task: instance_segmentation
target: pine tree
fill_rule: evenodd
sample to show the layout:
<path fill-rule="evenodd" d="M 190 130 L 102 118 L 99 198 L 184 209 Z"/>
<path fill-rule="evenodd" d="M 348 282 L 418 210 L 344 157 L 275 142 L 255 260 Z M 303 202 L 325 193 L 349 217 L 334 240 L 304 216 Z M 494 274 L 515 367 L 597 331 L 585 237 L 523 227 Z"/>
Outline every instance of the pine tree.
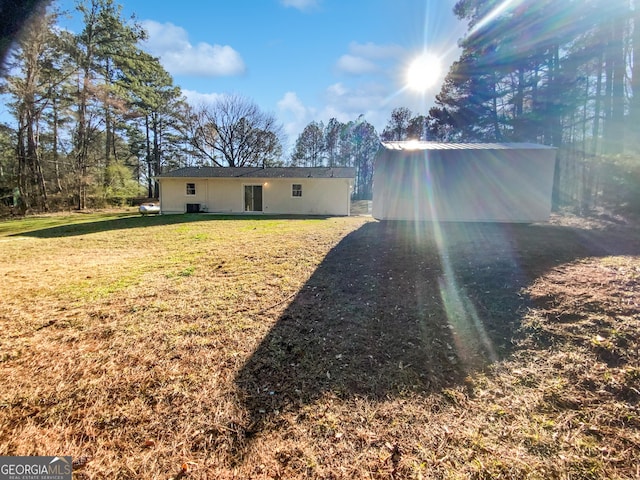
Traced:
<path fill-rule="evenodd" d="M 48 210 L 48 191 L 43 169 L 41 141 L 40 137 L 44 111 L 55 99 L 55 85 L 63 81 L 55 67 L 57 59 L 62 55 L 52 27 L 55 23 L 57 14 L 48 12 L 42 6 L 40 12 L 32 17 L 18 43 L 18 47 L 13 57 L 13 70 L 18 72 L 7 79 L 7 91 L 12 98 L 11 107 L 17 123 L 16 134 L 17 180 L 19 192 L 19 210 L 24 212 L 30 209 L 41 211 Z"/>
<path fill-rule="evenodd" d="M 148 197 L 159 198 L 158 184 L 152 181 L 153 177 L 162 173 L 163 148 L 167 138 L 167 132 L 172 130 L 177 131 L 174 122 L 179 121 L 179 109 L 177 104 L 182 101 L 182 95 L 180 89 L 174 85 L 171 75 L 163 68 L 158 59 L 141 50 L 121 61 L 121 73 L 116 83 L 127 99 L 129 107 L 128 116 L 142 120 L 142 130 L 144 131 L 147 169 Z"/>
<path fill-rule="evenodd" d="M 121 16 L 121 7 L 115 5 L 112 0 L 88 0 L 88 4 L 78 3 L 77 10 L 83 15 L 84 29 L 76 37 L 75 56 L 78 68 L 77 87 L 77 124 L 74 140 L 74 154 L 76 161 L 76 173 L 77 205 L 78 209 L 85 209 L 90 169 L 101 165 L 90 165 L 90 150 L 95 147 L 100 135 L 98 119 L 102 118 L 104 125 L 104 153 L 103 174 L 108 184 L 108 175 L 104 175 L 108 170 L 112 156 L 115 152 L 115 110 L 125 113 L 124 102 L 114 87 L 116 71 L 138 53 L 137 42 L 144 37 L 144 33 L 139 26 L 125 22 Z"/>
<path fill-rule="evenodd" d="M 408 108 L 404 107 L 397 107 L 392 110 L 390 120 L 380 136 L 383 141 L 399 141 L 406 140 L 408 136 L 412 114 Z"/>
<path fill-rule="evenodd" d="M 340 155 L 340 148 L 341 134 L 345 127 L 345 125 L 340 122 L 335 118 L 331 118 L 325 127 L 324 136 L 324 142 L 326 150 L 327 159 L 327 163 L 329 167 L 338 166 L 344 166 L 344 161 Z"/>
<path fill-rule="evenodd" d="M 353 161 L 353 165 L 356 169 L 356 179 L 354 189 L 354 198 L 359 199 L 372 199 L 373 168 L 375 157 L 380 147 L 380 140 L 373 126 L 365 120 L 362 115 L 354 122 L 350 122 L 347 129 L 349 138 L 350 150 Z"/>
<path fill-rule="evenodd" d="M 297 138 L 294 150 L 291 157 L 291 164 L 297 166 L 316 167 L 323 166 L 326 153 L 326 144 L 324 136 L 324 126 L 322 122 L 317 122 L 313 121 L 306 126 Z"/>

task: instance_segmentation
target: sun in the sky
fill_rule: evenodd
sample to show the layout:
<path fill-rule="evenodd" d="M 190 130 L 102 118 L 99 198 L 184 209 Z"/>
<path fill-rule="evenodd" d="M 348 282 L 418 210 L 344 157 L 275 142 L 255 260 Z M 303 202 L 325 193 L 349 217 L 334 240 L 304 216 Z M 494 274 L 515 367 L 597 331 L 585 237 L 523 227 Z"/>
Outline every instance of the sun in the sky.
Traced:
<path fill-rule="evenodd" d="M 423 93 L 427 90 L 435 85 L 440 79 L 442 71 L 442 67 L 440 59 L 436 56 L 432 54 L 425 53 L 414 59 L 409 65 L 406 75 L 406 83 L 408 88 L 419 93 Z"/>

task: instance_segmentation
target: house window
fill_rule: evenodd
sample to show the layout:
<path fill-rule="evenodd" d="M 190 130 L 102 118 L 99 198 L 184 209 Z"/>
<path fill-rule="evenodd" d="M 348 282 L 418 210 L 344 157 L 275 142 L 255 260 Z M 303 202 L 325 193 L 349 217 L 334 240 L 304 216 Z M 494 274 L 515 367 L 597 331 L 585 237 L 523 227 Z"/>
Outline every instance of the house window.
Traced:
<path fill-rule="evenodd" d="M 302 197 L 302 185 L 300 184 L 292 184 L 292 196 L 295 197 Z"/>
<path fill-rule="evenodd" d="M 196 188 L 195 183 L 187 183 L 186 186 L 186 195 L 195 195 L 196 193 Z"/>

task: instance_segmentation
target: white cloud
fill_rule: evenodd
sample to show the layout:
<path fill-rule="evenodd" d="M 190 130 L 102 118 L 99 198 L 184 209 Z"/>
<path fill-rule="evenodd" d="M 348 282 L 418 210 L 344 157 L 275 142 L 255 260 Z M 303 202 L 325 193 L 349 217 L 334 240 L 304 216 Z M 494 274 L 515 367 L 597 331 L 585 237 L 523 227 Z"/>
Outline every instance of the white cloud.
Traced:
<path fill-rule="evenodd" d="M 370 42 L 362 44 L 355 42 L 351 42 L 348 49 L 349 53 L 342 55 L 336 63 L 336 68 L 338 72 L 352 75 L 362 75 L 380 72 L 384 71 L 384 66 L 390 61 L 399 61 L 405 54 L 405 50 L 401 47 L 397 45 L 381 45 Z"/>
<path fill-rule="evenodd" d="M 287 92 L 277 104 L 278 110 L 278 118 L 282 121 L 290 144 L 293 145 L 304 128 L 312 121 L 322 122 L 326 125 L 332 117 L 344 123 L 355 120 L 361 115 L 381 133 L 389 118 L 393 107 L 388 100 L 390 91 L 381 83 L 371 83 L 355 86 L 348 86 L 340 82 L 327 87 L 324 92 L 322 106 L 317 108 L 306 105 L 295 92 Z"/>
<path fill-rule="evenodd" d="M 279 110 L 283 112 L 288 112 L 292 114 L 295 118 L 300 119 L 304 118 L 308 112 L 295 92 L 286 92 L 282 99 L 278 101 L 277 105 Z"/>
<path fill-rule="evenodd" d="M 182 92 L 186 98 L 189 104 L 195 107 L 204 104 L 214 104 L 219 100 L 224 97 L 224 94 L 214 93 L 203 93 L 192 90 L 183 89 Z"/>
<path fill-rule="evenodd" d="M 347 93 L 347 89 L 345 87 L 342 83 L 339 82 L 337 83 L 329 86 L 326 91 L 332 96 L 339 96 L 343 95 Z"/>
<path fill-rule="evenodd" d="M 403 47 L 396 45 L 380 45 L 369 42 L 362 44 L 355 42 L 351 42 L 349 46 L 349 50 L 352 54 L 371 59 L 377 59 L 400 58 L 405 54 L 405 50 Z"/>
<path fill-rule="evenodd" d="M 349 120 L 355 120 L 359 115 L 364 114 L 366 119 L 377 127 L 373 120 L 379 117 L 378 112 L 385 108 L 387 93 L 386 89 L 381 84 L 373 83 L 366 84 L 351 88 L 339 83 L 327 87 L 325 91 L 325 115 L 334 116 L 342 121 Z"/>
<path fill-rule="evenodd" d="M 378 69 L 377 65 L 369 60 L 364 58 L 347 54 L 340 57 L 336 65 L 339 71 L 354 75 L 360 75 L 374 72 Z"/>
<path fill-rule="evenodd" d="M 210 77 L 239 75 L 245 72 L 246 68 L 240 54 L 228 45 L 213 45 L 203 42 L 199 43 L 195 46 L 190 43 L 186 30 L 169 22 L 163 24 L 150 20 L 146 20 L 141 23 L 149 35 L 146 46 L 152 54 L 160 57 L 163 66 L 173 75 L 192 75 Z"/>
<path fill-rule="evenodd" d="M 309 10 L 318 6 L 319 6 L 319 0 L 280 0 L 280 2 L 283 6 L 288 7 L 295 8 L 299 10 L 304 11 Z"/>
<path fill-rule="evenodd" d="M 283 123 L 284 130 L 290 143 L 295 142 L 297 137 L 308 123 L 312 121 L 315 111 L 312 109 L 305 107 L 301 100 L 295 92 L 286 92 L 282 99 L 277 102 L 279 117 Z"/>

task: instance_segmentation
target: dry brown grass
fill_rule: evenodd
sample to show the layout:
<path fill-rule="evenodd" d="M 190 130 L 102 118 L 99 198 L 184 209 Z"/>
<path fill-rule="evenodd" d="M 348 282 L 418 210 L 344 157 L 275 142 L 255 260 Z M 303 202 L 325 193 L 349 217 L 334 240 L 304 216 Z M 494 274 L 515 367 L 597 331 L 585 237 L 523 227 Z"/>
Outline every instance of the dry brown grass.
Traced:
<path fill-rule="evenodd" d="M 76 478 L 631 478 L 639 476 L 640 291 L 640 248 L 635 227 L 602 225 L 454 225 L 380 223 L 364 217 L 304 219 L 192 216 L 100 219 L 99 215 L 80 226 L 67 219 L 30 224 L 0 223 L 3 290 L 0 313 L 0 455 L 72 455 L 79 463 Z"/>

